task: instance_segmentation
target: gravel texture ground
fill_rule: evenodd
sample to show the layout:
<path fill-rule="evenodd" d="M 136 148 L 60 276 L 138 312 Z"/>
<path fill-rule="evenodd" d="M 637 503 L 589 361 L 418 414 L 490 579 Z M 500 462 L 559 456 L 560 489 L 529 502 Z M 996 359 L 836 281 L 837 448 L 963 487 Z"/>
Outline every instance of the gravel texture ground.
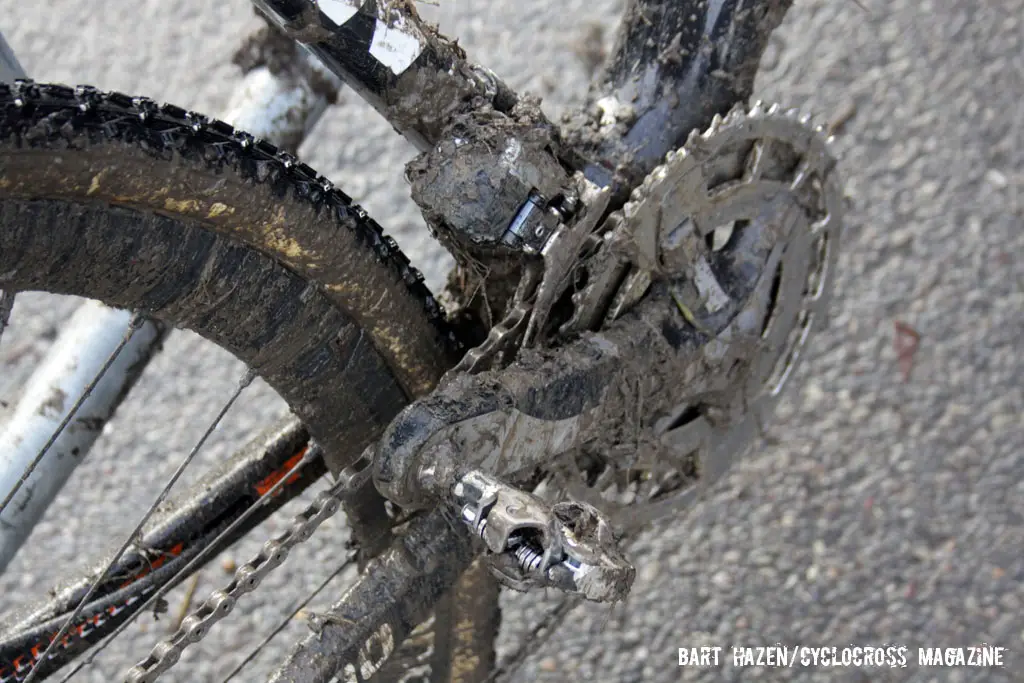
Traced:
<path fill-rule="evenodd" d="M 830 116 L 853 113 L 837 143 L 852 200 L 830 331 L 820 337 L 762 447 L 687 515 L 639 538 L 631 551 L 639 573 L 630 601 L 616 608 L 584 606 L 521 669 L 517 681 L 1001 681 L 1024 680 L 1024 361 L 1024 0 L 798 0 L 776 42 L 759 83 L 760 96 Z M 0 27 L 32 76 L 41 81 L 89 83 L 217 113 L 240 78 L 228 57 L 255 21 L 246 2 L 0 0 Z M 126 506 L 141 507 L 154 490 L 153 472 L 168 476 L 243 371 L 233 358 L 186 333 L 173 336 L 103 440 L 0 582 L 0 609 L 18 602 L 127 528 Z M 585 56 L 600 48 L 621 10 L 621 0 L 586 0 L 459 3 L 445 0 L 423 9 L 515 88 L 539 93 L 552 116 L 581 101 L 587 79 Z M 301 155 L 369 209 L 437 283 L 447 260 L 429 242 L 400 174 L 413 151 L 349 91 L 325 119 Z M 168 681 L 217 681 L 343 557 L 344 525 L 335 519 L 301 549 L 227 623 L 187 654 Z M 678 646 L 772 645 L 902 644 L 912 648 L 908 669 L 678 668 Z M 39 356 L 74 305 L 41 296 L 21 296 L 0 352 L 0 398 L 12 398 L 26 365 Z M 266 386 L 255 387 L 201 456 L 210 463 L 283 409 Z M 968 646 L 983 642 L 1009 649 L 1004 669 L 919 669 L 915 663 L 917 646 Z M 81 680 L 108 681 L 166 631 L 168 618 L 144 618 L 141 630 L 115 644 Z M 518 632 L 557 596 L 508 596 L 502 652 L 514 647 Z M 296 621 L 237 680 L 258 681 L 306 628 Z M 903 376 L 893 342 L 898 322 L 916 329 L 921 341 L 908 377 Z M 252 538 L 201 574 L 198 596 L 227 580 L 221 564 L 250 556 L 261 542 Z"/>

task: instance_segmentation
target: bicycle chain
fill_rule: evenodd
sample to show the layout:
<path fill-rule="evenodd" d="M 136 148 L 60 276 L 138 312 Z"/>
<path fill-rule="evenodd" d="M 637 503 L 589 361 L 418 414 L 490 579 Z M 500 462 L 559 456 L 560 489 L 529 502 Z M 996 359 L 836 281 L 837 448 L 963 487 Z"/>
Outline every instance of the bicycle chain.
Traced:
<path fill-rule="evenodd" d="M 492 367 L 511 363 L 520 348 L 536 346 L 547 340 L 544 329 L 553 307 L 569 283 L 571 276 L 581 261 L 581 254 L 586 251 L 608 202 L 608 193 L 596 189 L 578 172 L 566 186 L 566 195 L 572 198 L 569 207 L 555 211 L 559 216 L 559 224 L 547 237 L 539 249 L 542 259 L 524 261 L 523 273 L 503 318 L 489 330 L 487 337 L 476 347 L 469 350 L 450 374 L 463 373 L 473 374 Z"/>
<path fill-rule="evenodd" d="M 518 343 L 529 321 L 533 308 L 533 298 L 537 287 L 541 279 L 541 273 L 536 264 L 527 264 L 520 282 L 504 317 L 489 330 L 486 338 L 482 343 L 466 352 L 460 362 L 450 371 L 451 375 L 462 373 L 472 374 L 483 370 L 496 360 L 500 354 L 510 352 L 515 353 L 518 349 Z"/>
<path fill-rule="evenodd" d="M 291 528 L 266 542 L 257 555 L 237 569 L 232 579 L 224 588 L 214 590 L 204 602 L 183 620 L 176 631 L 155 645 L 148 656 L 129 670 L 125 677 L 125 683 L 150 683 L 176 664 L 185 648 L 202 640 L 210 631 L 212 626 L 229 614 L 240 597 L 255 590 L 267 575 L 283 563 L 293 547 L 309 539 L 318 527 L 341 509 L 343 495 L 358 488 L 369 476 L 372 450 L 367 450 L 357 463 L 340 474 L 337 482 L 328 489 L 319 493 L 305 509 L 293 517 Z"/>

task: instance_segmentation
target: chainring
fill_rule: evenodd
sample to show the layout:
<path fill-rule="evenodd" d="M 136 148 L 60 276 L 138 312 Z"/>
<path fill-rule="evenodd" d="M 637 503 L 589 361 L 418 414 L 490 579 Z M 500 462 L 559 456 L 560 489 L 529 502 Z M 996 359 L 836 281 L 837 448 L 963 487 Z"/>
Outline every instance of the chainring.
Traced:
<path fill-rule="evenodd" d="M 610 318 L 636 304 L 656 278 L 672 282 L 672 300 L 687 321 L 705 338 L 704 354 L 729 370 L 726 389 L 713 395 L 694 396 L 652 425 L 657 449 L 624 457 L 590 453 L 579 454 L 555 474 L 556 485 L 573 497 L 585 500 L 605 511 L 620 529 L 629 529 L 675 513 L 691 504 L 699 490 L 714 481 L 761 436 L 814 331 L 825 325 L 841 229 L 843 198 L 825 133 L 797 111 L 757 103 L 715 118 L 706 132 L 697 131 L 638 187 L 622 210 L 609 219 L 609 241 L 620 246 L 631 263 L 630 273 L 615 293 Z M 587 307 L 586 292 L 575 303 Z"/>

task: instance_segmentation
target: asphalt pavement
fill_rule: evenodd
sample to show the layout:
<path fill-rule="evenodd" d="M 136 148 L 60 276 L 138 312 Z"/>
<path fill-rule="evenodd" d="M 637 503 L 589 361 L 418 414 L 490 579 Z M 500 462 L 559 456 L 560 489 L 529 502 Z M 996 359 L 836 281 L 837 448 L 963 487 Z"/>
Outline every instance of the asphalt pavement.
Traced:
<path fill-rule="evenodd" d="M 1024 0 L 798 0 L 774 43 L 758 85 L 759 97 L 806 109 L 842 127 L 838 145 L 850 206 L 829 331 L 820 335 L 761 447 L 686 515 L 640 537 L 630 551 L 639 573 L 629 602 L 616 607 L 584 606 L 526 662 L 516 681 L 947 681 L 1024 681 L 1024 83 Z M 41 81 L 95 84 L 216 114 L 240 79 L 229 56 L 256 22 L 246 1 L 0 0 L 0 28 L 30 75 Z M 243 372 L 236 360 L 187 333 L 173 336 L 89 459 L 0 582 L 0 608 L 19 602 L 128 528 L 127 507 L 141 508 L 156 485 L 154 473 L 168 476 Z M 587 85 L 586 57 L 608 44 L 621 0 L 441 2 L 421 7 L 476 58 L 517 88 L 539 94 L 552 117 L 580 102 Z M 300 155 L 366 207 L 437 284 L 447 261 L 427 237 L 401 173 L 413 150 L 352 93 L 345 92 Z M 201 645 L 190 649 L 168 680 L 217 682 L 343 557 L 344 524 L 332 520 Z M 739 668 L 731 665 L 731 646 L 905 645 L 911 649 L 908 668 Z M 74 305 L 41 296 L 20 297 L 0 352 L 0 398 L 14 393 L 22 365 L 39 356 Z M 141 629 L 112 646 L 80 680 L 108 681 L 166 631 L 182 597 L 177 591 L 165 615 L 144 617 Z M 201 457 L 207 464 L 282 410 L 281 402 L 260 384 L 217 433 Z M 1006 647 L 1007 666 L 997 669 L 919 668 L 916 648 L 982 644 Z M 558 596 L 509 596 L 501 647 L 504 654 Z M 259 681 L 306 627 L 297 619 L 237 680 Z M 227 581 L 224 565 L 250 556 L 260 545 L 251 538 L 202 573 L 197 596 Z M 723 666 L 680 668 L 677 648 L 723 646 Z M 915 354 L 898 354 L 896 342 L 910 330 L 920 336 Z M 314 605 L 337 598 L 339 580 Z"/>

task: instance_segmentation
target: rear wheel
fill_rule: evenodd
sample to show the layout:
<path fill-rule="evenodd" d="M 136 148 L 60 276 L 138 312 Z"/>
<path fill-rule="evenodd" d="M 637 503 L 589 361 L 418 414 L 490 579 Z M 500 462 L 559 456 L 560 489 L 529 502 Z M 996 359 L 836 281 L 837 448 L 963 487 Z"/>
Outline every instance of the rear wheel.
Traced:
<path fill-rule="evenodd" d="M 354 461 L 410 398 L 428 392 L 456 357 L 460 347 L 421 278 L 390 238 L 349 198 L 295 159 L 224 124 L 172 107 L 93 90 L 30 84 L 0 85 L 0 290 L 9 293 L 36 291 L 85 296 L 193 331 L 233 353 L 278 392 L 302 423 L 281 432 L 288 448 L 300 449 L 310 435 L 322 447 L 327 467 L 336 471 Z M 37 642 L 20 652 L 11 645 L 26 622 L 5 617 L 6 632 L 0 628 L 0 680 L 21 680 L 41 652 Z M 465 643 L 452 636 L 434 641 L 435 681 L 460 680 L 454 651 L 486 665 L 488 654 L 466 654 Z M 357 537 L 364 526 L 389 529 L 381 499 L 369 488 L 351 512 Z M 115 627 L 119 620 L 110 618 L 70 648 L 57 648 L 48 668 L 56 668 Z M 440 609 L 434 623 L 437 632 L 455 634 L 464 601 L 456 598 Z"/>

